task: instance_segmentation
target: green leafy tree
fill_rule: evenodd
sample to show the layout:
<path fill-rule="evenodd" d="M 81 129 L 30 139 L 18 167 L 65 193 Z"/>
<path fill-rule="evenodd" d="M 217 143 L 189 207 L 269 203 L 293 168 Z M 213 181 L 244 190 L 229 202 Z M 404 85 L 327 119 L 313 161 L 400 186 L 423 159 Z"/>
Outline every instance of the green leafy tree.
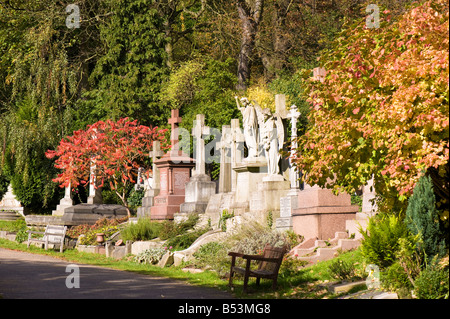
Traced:
<path fill-rule="evenodd" d="M 78 103 L 79 114 L 84 113 L 97 119 L 110 119 L 117 120 L 122 117 L 139 118 L 143 123 L 157 125 L 164 122 L 161 117 L 164 112 L 158 99 L 161 84 L 168 74 L 165 49 L 166 40 L 163 31 L 163 17 L 160 16 L 153 0 L 134 1 L 128 0 L 105 1 L 112 13 L 99 27 L 103 54 L 98 59 L 89 79 L 91 89 L 86 91 L 83 95 L 83 99 Z M 93 122 L 93 118 L 87 122 Z"/>

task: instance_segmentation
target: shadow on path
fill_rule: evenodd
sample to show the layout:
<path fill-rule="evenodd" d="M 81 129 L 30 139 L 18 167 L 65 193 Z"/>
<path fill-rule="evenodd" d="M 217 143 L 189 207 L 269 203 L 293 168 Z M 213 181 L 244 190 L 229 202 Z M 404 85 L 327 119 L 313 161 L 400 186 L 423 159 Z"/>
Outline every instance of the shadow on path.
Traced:
<path fill-rule="evenodd" d="M 232 298 L 231 294 L 212 288 L 194 286 L 187 283 L 162 277 L 157 277 L 87 265 L 79 264 L 79 280 L 80 288 L 66 288 L 66 279 L 72 272 L 66 272 L 66 267 L 72 263 L 47 256 L 9 250 L 0 248 L 0 297 L 7 299 L 127 299 L 226 299 Z"/>

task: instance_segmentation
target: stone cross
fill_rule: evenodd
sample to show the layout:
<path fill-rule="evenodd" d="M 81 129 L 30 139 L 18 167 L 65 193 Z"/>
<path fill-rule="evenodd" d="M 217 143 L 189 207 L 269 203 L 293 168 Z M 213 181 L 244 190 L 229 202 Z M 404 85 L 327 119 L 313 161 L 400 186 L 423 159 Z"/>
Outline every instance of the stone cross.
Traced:
<path fill-rule="evenodd" d="M 245 138 L 240 127 L 239 119 L 231 119 L 231 140 L 230 144 L 231 148 L 231 164 L 232 168 L 236 167 L 237 163 L 241 163 L 244 156 L 244 144 Z M 232 174 L 232 191 L 235 191 L 236 187 L 237 179 L 237 172 L 232 169 L 231 176 Z"/>
<path fill-rule="evenodd" d="M 221 140 L 218 144 L 220 151 L 220 165 L 219 188 L 219 192 L 222 193 L 226 192 L 230 192 L 232 188 L 231 177 L 231 164 L 230 155 L 228 154 L 231 144 L 231 129 L 230 125 L 222 125 L 222 133 Z"/>
<path fill-rule="evenodd" d="M 205 114 L 196 114 L 196 120 L 194 120 L 194 125 L 192 130 L 192 134 L 196 140 L 195 147 L 195 159 L 196 163 L 195 170 L 192 175 L 205 175 L 205 144 L 202 136 L 210 134 L 210 128 L 207 126 L 205 126 Z"/>
<path fill-rule="evenodd" d="M 279 94 L 275 95 L 275 102 L 276 110 L 275 112 L 284 119 L 287 118 L 288 110 L 287 112 L 286 105 L 286 96 L 283 94 Z"/>
<path fill-rule="evenodd" d="M 160 177 L 159 170 L 155 163 L 157 159 L 163 156 L 164 154 L 160 147 L 160 141 L 153 141 L 152 150 L 149 155 L 151 157 L 152 161 L 152 172 L 153 176 L 152 183 L 151 187 L 154 189 L 160 189 Z"/>
<path fill-rule="evenodd" d="M 71 184 L 69 181 L 69 185 L 65 187 L 65 193 L 64 198 L 65 200 L 69 200 L 72 201 L 71 194 Z"/>
<path fill-rule="evenodd" d="M 101 189 L 97 187 L 96 186 L 96 178 L 95 174 L 96 166 L 94 163 L 91 163 L 90 170 L 89 192 L 89 196 L 87 200 L 88 205 L 89 204 L 102 204 L 103 200 L 102 201 Z"/>
<path fill-rule="evenodd" d="M 171 124 L 171 152 L 176 152 L 180 149 L 178 144 L 179 142 L 178 135 L 179 137 L 178 130 L 179 123 L 182 123 L 182 119 L 179 115 L 179 110 L 177 109 L 172 109 L 171 112 L 171 117 L 168 121 L 169 124 Z"/>
<path fill-rule="evenodd" d="M 291 188 L 299 188 L 299 182 L 297 174 L 297 169 L 293 166 L 292 162 L 292 158 L 294 154 L 297 147 L 297 140 L 296 142 L 297 134 L 297 123 L 298 119 L 301 115 L 296 105 L 291 105 L 289 112 L 286 117 L 289 118 L 291 122 L 291 146 L 289 162 L 290 172 L 289 170 Z"/>

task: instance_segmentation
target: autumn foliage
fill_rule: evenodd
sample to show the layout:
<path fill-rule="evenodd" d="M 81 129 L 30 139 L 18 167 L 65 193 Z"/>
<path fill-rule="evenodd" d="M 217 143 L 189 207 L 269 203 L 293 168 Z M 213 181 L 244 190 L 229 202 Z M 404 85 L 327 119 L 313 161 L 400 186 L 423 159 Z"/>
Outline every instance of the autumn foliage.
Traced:
<path fill-rule="evenodd" d="M 126 194 L 127 186 L 136 182 L 136 178 L 139 167 L 149 167 L 149 153 L 152 149 L 153 140 L 161 140 L 162 150 L 167 148 L 165 129 L 151 128 L 138 124 L 137 120 L 133 121 L 123 118 L 116 122 L 110 120 L 97 122 L 89 126 L 84 130 L 75 131 L 72 135 L 61 140 L 56 150 L 48 150 L 45 155 L 49 158 L 56 158 L 54 166 L 62 171 L 53 181 L 59 183 L 63 188 L 70 184 L 73 189 L 80 185 L 89 185 L 91 172 L 96 181 L 96 187 L 103 187 L 107 182 L 111 189 L 115 191 L 127 208 Z M 96 169 L 91 170 L 92 166 Z"/>
<path fill-rule="evenodd" d="M 332 50 L 324 51 L 319 61 L 327 72 L 323 81 L 314 80 L 308 71 L 307 95 L 312 106 L 309 118 L 311 125 L 306 134 L 299 139 L 297 165 L 307 172 L 308 182 L 353 192 L 374 176 L 376 192 L 387 200 L 396 199 L 400 203 L 410 196 L 417 181 L 425 172 L 432 177 L 435 188 L 442 198 L 448 198 L 449 120 L 449 15 L 446 1 L 435 0 L 425 2 L 409 10 L 396 21 L 391 21 L 388 11 L 380 12 L 380 28 L 367 28 L 364 21 L 355 27 L 346 29 L 337 39 Z"/>

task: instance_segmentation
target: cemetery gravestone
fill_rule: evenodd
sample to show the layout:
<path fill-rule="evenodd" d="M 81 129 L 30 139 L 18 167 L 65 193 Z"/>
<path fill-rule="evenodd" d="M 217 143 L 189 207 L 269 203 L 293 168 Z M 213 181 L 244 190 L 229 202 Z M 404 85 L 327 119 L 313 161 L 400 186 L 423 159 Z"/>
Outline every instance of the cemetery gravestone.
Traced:
<path fill-rule="evenodd" d="M 1 201 L 0 202 L 0 211 L 13 211 L 18 213 L 22 215 L 26 215 L 27 211 L 16 198 L 13 192 L 13 190 L 11 185 L 12 184 L 8 185 L 7 191 L 3 196 Z"/>
<path fill-rule="evenodd" d="M 193 172 L 192 176 L 185 187 L 185 202 L 180 207 L 180 214 L 200 213 L 204 213 L 208 204 L 210 197 L 215 194 L 216 188 L 216 183 L 212 181 L 210 177 L 205 172 L 205 166 L 206 160 L 205 147 L 203 138 L 205 135 L 209 135 L 209 127 L 205 126 L 204 121 L 206 117 L 202 114 L 197 114 L 192 132 L 196 142 L 195 145 L 195 169 Z"/>
<path fill-rule="evenodd" d="M 305 185 L 304 189 L 298 193 L 297 204 L 297 208 L 293 210 L 292 218 L 293 224 L 293 229 L 297 234 L 301 234 L 306 238 L 316 238 L 326 240 L 330 238 L 334 238 L 336 232 L 346 232 L 346 221 L 354 219 L 359 208 L 357 205 L 351 205 L 351 199 L 349 194 L 343 193 L 337 195 L 333 194 L 332 189 L 321 188 L 315 184 L 315 186 Z"/>
<path fill-rule="evenodd" d="M 160 174 L 159 169 L 156 164 L 157 160 L 165 154 L 160 147 L 160 141 L 153 141 L 152 150 L 149 155 L 152 160 L 152 176 L 151 185 L 146 187 L 144 196 L 142 200 L 142 206 L 138 208 L 137 213 L 137 217 L 151 216 L 151 208 L 154 204 L 154 198 L 159 194 L 160 190 Z"/>
<path fill-rule="evenodd" d="M 53 216 L 61 216 L 64 214 L 64 210 L 69 207 L 73 206 L 73 201 L 71 197 L 71 184 L 70 184 L 66 187 L 65 188 L 65 194 L 58 205 L 57 204 L 56 210 L 53 210 L 52 213 Z"/>
<path fill-rule="evenodd" d="M 171 110 L 171 118 L 168 120 L 171 125 L 171 150 L 164 155 L 159 159 L 155 163 L 160 172 L 160 193 L 154 199 L 154 206 L 151 207 L 151 219 L 158 220 L 173 219 L 175 213 L 180 212 L 180 205 L 185 202 L 185 185 L 189 182 L 191 169 L 194 167 L 194 160 L 180 150 L 178 144 L 178 125 L 182 120 L 179 114 L 179 110 Z"/>
<path fill-rule="evenodd" d="M 292 157 L 294 156 L 297 145 L 297 140 L 296 142 L 297 134 L 297 121 L 300 116 L 300 113 L 295 105 L 292 105 L 286 117 L 291 120 L 291 146 L 289 162 L 289 169 L 290 189 L 285 197 L 280 197 L 280 217 L 276 221 L 276 228 L 282 230 L 291 230 L 293 226 L 292 221 L 292 211 L 297 208 L 297 198 L 300 191 L 299 187 L 300 187 L 298 171 L 294 166 L 292 161 Z"/>

